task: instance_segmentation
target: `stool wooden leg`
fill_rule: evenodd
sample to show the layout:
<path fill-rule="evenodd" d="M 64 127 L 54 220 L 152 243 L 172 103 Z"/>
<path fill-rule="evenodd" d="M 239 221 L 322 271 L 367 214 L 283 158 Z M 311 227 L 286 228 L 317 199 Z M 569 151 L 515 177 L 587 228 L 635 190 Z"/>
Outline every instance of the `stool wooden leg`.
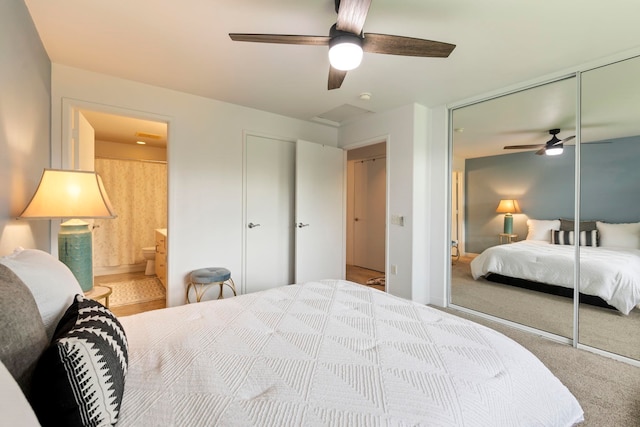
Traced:
<path fill-rule="evenodd" d="M 194 292 L 196 298 L 196 302 L 201 302 L 201 299 L 204 294 L 206 290 L 205 284 L 190 282 L 187 287 L 186 294 L 186 302 L 190 304 L 189 293 L 192 287 Z"/>
<path fill-rule="evenodd" d="M 187 287 L 186 294 L 186 302 L 190 304 L 189 293 L 192 287 L 195 294 L 196 302 L 201 302 L 201 300 L 208 288 L 208 287 L 213 285 L 218 284 L 220 288 L 218 296 L 218 299 L 224 299 L 223 291 L 226 284 L 232 291 L 234 296 L 237 296 L 235 285 L 231 278 L 226 281 L 222 282 L 218 282 L 206 283 L 206 284 L 190 282 Z"/>
<path fill-rule="evenodd" d="M 196 298 L 198 303 L 201 302 L 201 299 L 207 289 L 205 284 L 196 284 Z"/>
<path fill-rule="evenodd" d="M 185 298 L 187 304 L 190 304 L 189 296 L 189 292 L 193 284 L 192 282 L 189 282 L 188 286 L 187 286 Z"/>
<path fill-rule="evenodd" d="M 234 282 L 232 278 L 229 278 L 229 279 L 225 284 L 230 287 L 233 292 L 233 295 L 236 296 L 237 296 L 237 294 Z"/>

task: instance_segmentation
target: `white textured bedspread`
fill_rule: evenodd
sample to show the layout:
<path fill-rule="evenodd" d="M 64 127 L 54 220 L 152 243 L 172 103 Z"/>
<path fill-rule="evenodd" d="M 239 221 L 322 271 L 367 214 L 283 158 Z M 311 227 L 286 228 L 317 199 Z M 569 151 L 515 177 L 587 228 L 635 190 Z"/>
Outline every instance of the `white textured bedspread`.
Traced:
<path fill-rule="evenodd" d="M 232 298 L 149 312 L 121 318 L 129 341 L 129 365 L 119 426 L 313 426 L 320 425 L 377 426 L 421 425 L 430 426 L 569 426 L 582 420 L 582 409 L 569 391 L 537 358 L 518 344 L 495 331 L 431 308 L 391 296 L 371 288 L 342 281 L 323 281 L 282 287 Z"/>
<path fill-rule="evenodd" d="M 471 271 L 474 279 L 491 273 L 569 288 L 573 288 L 574 278 L 575 250 L 573 246 L 551 244 L 546 242 L 527 240 L 488 248 L 471 262 Z M 640 303 L 640 250 L 596 247 L 580 247 L 580 293 L 597 296 L 626 315 Z"/>

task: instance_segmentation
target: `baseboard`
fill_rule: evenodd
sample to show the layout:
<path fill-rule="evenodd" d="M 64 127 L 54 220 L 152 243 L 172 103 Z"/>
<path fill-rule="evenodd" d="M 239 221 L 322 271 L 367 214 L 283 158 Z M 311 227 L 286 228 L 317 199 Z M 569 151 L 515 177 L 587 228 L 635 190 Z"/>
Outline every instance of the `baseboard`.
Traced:
<path fill-rule="evenodd" d="M 146 267 L 146 262 L 141 263 L 129 265 L 110 266 L 98 267 L 94 267 L 94 276 L 100 276 L 117 274 L 128 273 L 140 272 L 144 272 Z"/>

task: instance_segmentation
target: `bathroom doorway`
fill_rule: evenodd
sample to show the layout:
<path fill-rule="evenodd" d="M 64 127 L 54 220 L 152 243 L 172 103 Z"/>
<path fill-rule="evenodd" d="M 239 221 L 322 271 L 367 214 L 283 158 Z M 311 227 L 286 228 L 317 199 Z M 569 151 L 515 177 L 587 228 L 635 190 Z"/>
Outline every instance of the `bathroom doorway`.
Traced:
<path fill-rule="evenodd" d="M 162 248 L 166 246 L 167 222 L 167 123 L 86 108 L 78 108 L 74 118 L 80 130 L 78 134 L 90 139 L 93 132 L 93 167 L 101 176 L 106 190 L 118 216 L 114 219 L 95 220 L 93 235 L 93 257 L 95 284 L 111 287 L 113 292 L 110 299 L 111 310 L 118 315 L 126 315 L 166 306 L 166 282 L 160 280 L 166 276 L 159 270 L 166 267 L 166 253 L 159 254 L 157 239 L 164 237 Z M 158 255 L 164 256 L 164 262 L 157 263 Z M 90 142 L 79 142 L 78 144 L 90 144 Z M 85 169 L 88 162 L 84 160 Z"/>

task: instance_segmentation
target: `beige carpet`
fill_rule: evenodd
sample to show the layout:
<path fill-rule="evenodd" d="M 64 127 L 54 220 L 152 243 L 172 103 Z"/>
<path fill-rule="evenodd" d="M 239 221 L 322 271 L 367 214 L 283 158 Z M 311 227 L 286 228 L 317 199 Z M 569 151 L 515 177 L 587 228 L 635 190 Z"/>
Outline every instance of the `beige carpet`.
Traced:
<path fill-rule="evenodd" d="M 573 304 L 572 299 L 496 283 L 482 279 L 475 281 L 471 276 L 469 264 L 471 258 L 463 257 L 452 266 L 452 300 L 454 304 L 566 337 L 572 337 L 573 320 Z M 579 311 L 580 327 L 580 342 L 587 345 L 640 360 L 640 310 L 636 308 L 627 316 L 613 310 L 582 304 Z"/>
<path fill-rule="evenodd" d="M 581 405 L 585 414 L 585 422 L 580 426 L 589 427 L 622 426 L 627 427 L 640 426 L 640 368 L 586 351 L 562 344 L 473 315 L 451 309 L 441 309 L 484 325 L 500 332 L 522 345 L 538 357 L 574 395 Z"/>
<path fill-rule="evenodd" d="M 142 279 L 103 283 L 102 285 L 110 287 L 112 291 L 109 301 L 109 307 L 115 307 L 146 302 L 155 300 L 165 298 L 165 289 L 156 277 L 147 277 Z"/>

